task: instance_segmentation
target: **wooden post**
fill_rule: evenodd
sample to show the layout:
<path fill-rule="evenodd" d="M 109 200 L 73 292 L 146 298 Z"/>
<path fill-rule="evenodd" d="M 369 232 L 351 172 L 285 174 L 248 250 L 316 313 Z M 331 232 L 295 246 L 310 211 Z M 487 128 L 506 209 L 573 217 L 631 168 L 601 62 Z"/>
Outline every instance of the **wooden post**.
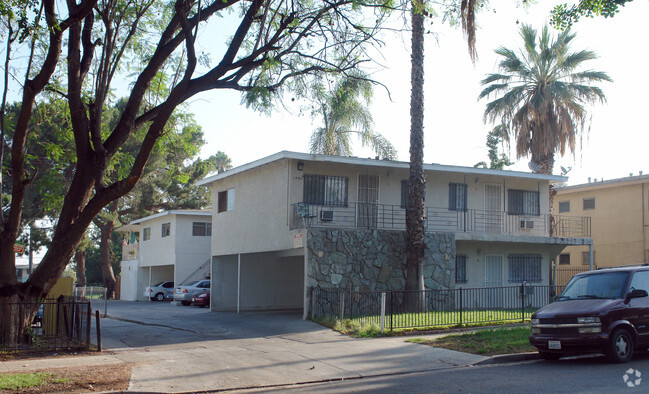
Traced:
<path fill-rule="evenodd" d="M 99 310 L 96 310 L 96 320 L 97 340 L 97 348 L 98 352 L 102 352 L 101 330 L 100 318 L 100 314 Z"/>

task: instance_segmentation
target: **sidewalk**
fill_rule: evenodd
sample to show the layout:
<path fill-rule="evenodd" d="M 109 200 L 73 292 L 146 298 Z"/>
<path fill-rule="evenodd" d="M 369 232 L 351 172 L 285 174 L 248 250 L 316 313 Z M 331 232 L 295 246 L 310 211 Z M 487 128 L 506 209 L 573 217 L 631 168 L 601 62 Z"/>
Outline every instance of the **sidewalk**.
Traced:
<path fill-rule="evenodd" d="M 46 368 L 88 365 L 107 365 L 125 362 L 133 364 L 129 391 L 144 392 L 177 392 L 223 390 L 298 384 L 445 369 L 488 362 L 491 358 L 405 342 L 407 337 L 394 337 L 363 339 L 350 338 L 308 321 L 304 321 L 291 316 L 280 316 L 269 314 L 253 314 L 245 315 L 210 313 L 178 316 L 175 320 L 167 316 L 166 325 L 147 320 L 144 312 L 139 312 L 145 321 L 135 324 L 133 316 L 118 315 L 102 320 L 103 346 L 111 351 L 93 356 L 65 357 L 37 360 L 0 362 L 0 372 L 25 371 Z M 194 318 L 202 320 L 199 329 L 185 327 L 193 325 Z M 173 313 L 186 313 L 184 309 L 168 309 Z M 185 328 L 178 326 L 183 321 Z"/>

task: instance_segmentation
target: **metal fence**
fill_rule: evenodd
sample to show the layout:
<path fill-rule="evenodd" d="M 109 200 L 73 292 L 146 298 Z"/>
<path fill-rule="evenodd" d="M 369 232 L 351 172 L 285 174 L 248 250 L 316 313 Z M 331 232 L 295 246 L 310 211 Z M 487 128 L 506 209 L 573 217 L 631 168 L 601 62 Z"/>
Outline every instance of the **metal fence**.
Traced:
<path fill-rule="evenodd" d="M 85 286 L 83 287 L 74 287 L 74 291 L 73 295 L 76 300 L 85 301 L 91 302 L 91 306 L 94 305 L 94 309 L 103 308 L 103 317 L 107 316 L 107 288 L 99 286 Z"/>
<path fill-rule="evenodd" d="M 312 318 L 325 318 L 350 319 L 365 324 L 374 324 L 388 330 L 414 328 L 459 326 L 484 323 L 526 321 L 535 310 L 552 302 L 554 296 L 562 291 L 562 286 L 537 286 L 522 285 L 518 286 L 479 288 L 462 288 L 442 290 L 375 292 L 364 292 L 347 289 L 327 289 L 315 288 L 311 290 Z"/>
<path fill-rule="evenodd" d="M 79 301 L 72 298 L 62 298 L 56 299 L 47 299 L 42 302 L 29 330 L 25 334 L 24 343 L 11 345 L 17 349 L 28 350 L 89 350 L 91 342 L 91 303 L 87 301 Z M 33 305 L 27 302 L 11 303 L 12 309 L 31 309 Z"/>

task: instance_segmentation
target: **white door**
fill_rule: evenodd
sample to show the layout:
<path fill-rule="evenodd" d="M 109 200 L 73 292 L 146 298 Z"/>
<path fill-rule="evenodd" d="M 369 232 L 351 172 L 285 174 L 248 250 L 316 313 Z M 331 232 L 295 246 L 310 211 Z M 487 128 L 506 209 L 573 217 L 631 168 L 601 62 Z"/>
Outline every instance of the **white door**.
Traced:
<path fill-rule="evenodd" d="M 503 293 L 503 256 L 497 255 L 485 255 L 485 288 L 485 308 L 498 308 L 502 307 Z"/>
<path fill-rule="evenodd" d="M 375 175 L 359 174 L 358 181 L 358 227 L 363 228 L 369 228 L 373 229 L 377 228 L 378 216 L 379 190 L 379 176 Z"/>
<path fill-rule="evenodd" d="M 485 184 L 484 225 L 485 232 L 490 233 L 502 233 L 503 222 L 503 218 L 501 185 L 495 184 Z"/>

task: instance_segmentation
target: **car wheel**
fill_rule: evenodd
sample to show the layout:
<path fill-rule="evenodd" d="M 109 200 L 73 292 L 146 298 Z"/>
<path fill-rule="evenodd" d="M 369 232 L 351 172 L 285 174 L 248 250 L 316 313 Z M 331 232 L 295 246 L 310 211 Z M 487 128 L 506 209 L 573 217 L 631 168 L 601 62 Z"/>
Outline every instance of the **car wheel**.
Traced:
<path fill-rule="evenodd" d="M 610 338 L 606 354 L 609 360 L 616 363 L 623 363 L 628 361 L 632 358 L 634 350 L 634 345 L 632 335 L 625 329 L 621 328 L 614 331 Z"/>
<path fill-rule="evenodd" d="M 562 354 L 560 353 L 543 352 L 539 352 L 540 356 L 544 359 L 550 361 L 552 361 L 560 359 L 562 356 Z"/>
<path fill-rule="evenodd" d="M 163 301 L 164 299 L 164 294 L 160 292 L 155 295 L 155 300 L 158 301 Z"/>
<path fill-rule="evenodd" d="M 181 301 L 182 305 L 187 306 L 188 306 L 192 303 L 189 301 Z"/>

